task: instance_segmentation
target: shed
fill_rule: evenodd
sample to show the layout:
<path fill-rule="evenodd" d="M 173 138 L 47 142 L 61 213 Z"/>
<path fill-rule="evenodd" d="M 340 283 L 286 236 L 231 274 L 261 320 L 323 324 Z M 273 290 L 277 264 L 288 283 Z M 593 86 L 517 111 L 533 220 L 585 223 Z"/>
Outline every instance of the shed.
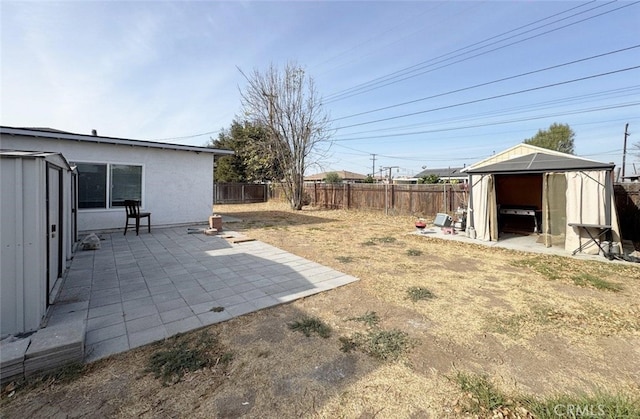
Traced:
<path fill-rule="evenodd" d="M 76 235 L 76 221 L 73 215 L 75 207 L 75 174 L 62 153 L 37 152 L 0 151 L 0 183 L 2 194 L 0 202 L 0 241 L 2 247 L 0 273 L 0 336 L 16 334 L 37 330 L 45 317 L 48 305 L 52 302 L 71 254 Z"/>
<path fill-rule="evenodd" d="M 589 242 L 590 234 L 598 233 L 575 225 L 609 226 L 611 230 L 609 240 L 620 243 L 620 232 L 615 208 L 612 182 L 614 164 L 599 162 L 526 144 L 520 144 L 462 170 L 469 175 L 470 191 L 467 234 L 480 240 L 497 241 L 500 234 L 510 229 L 540 233 L 540 242 L 547 246 L 560 246 L 572 251 Z M 593 253 L 599 250 L 594 244 L 582 250 Z"/>

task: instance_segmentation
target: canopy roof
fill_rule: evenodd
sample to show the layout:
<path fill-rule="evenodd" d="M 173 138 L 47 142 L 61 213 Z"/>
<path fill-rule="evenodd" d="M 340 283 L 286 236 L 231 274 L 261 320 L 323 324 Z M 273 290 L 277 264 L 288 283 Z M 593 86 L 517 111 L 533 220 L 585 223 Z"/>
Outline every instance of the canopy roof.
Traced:
<path fill-rule="evenodd" d="M 561 172 L 581 170 L 611 170 L 616 166 L 612 163 L 604 163 L 586 159 L 579 158 L 571 155 L 566 156 L 541 152 L 529 154 L 475 168 L 468 168 L 465 173 L 474 174 L 501 173 L 530 173 Z"/>

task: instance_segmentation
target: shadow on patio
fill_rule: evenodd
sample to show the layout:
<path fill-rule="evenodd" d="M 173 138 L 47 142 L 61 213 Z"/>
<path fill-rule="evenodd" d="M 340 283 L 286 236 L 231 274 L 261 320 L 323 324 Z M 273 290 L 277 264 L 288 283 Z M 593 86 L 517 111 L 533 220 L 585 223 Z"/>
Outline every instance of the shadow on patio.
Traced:
<path fill-rule="evenodd" d="M 174 335 L 344 285 L 358 279 L 257 241 L 232 244 L 221 237 L 187 233 L 187 228 L 157 229 L 150 234 L 124 236 L 120 233 L 101 234 L 101 249 L 93 251 L 77 251 L 59 296 L 51 309 L 47 327 L 86 320 L 85 361 L 92 361 Z"/>

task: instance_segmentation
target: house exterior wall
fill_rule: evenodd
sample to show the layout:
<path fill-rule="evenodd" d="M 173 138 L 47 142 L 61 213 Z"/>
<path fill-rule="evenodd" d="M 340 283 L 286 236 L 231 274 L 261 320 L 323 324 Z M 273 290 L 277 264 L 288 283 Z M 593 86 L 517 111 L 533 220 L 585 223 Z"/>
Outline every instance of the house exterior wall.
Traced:
<path fill-rule="evenodd" d="M 142 165 L 142 210 L 151 212 L 152 227 L 157 226 L 196 223 L 206 223 L 212 210 L 213 196 L 213 154 L 181 150 L 161 149 L 128 145 L 92 143 L 79 141 L 3 135 L 0 140 L 2 149 L 61 152 L 71 163 L 97 163 Z M 120 207 L 101 209 L 78 209 L 78 231 L 121 229 L 125 226 L 125 209 Z"/>

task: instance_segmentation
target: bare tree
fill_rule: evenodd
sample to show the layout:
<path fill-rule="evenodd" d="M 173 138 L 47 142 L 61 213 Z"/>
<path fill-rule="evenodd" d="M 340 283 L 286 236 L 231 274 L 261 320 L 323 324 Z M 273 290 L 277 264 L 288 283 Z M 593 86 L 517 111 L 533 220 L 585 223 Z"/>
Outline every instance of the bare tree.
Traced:
<path fill-rule="evenodd" d="M 330 145 L 329 126 L 329 119 L 323 108 L 312 78 L 307 75 L 303 68 L 294 63 L 289 63 L 281 70 L 272 65 L 264 72 L 255 69 L 249 76 L 240 70 L 248 84 L 241 93 L 242 106 L 246 117 L 266 127 L 269 134 L 264 144 L 264 152 L 273 155 L 284 171 L 283 185 L 284 193 L 292 209 L 301 210 L 303 203 L 303 182 L 305 169 L 323 155 L 324 147 Z"/>

